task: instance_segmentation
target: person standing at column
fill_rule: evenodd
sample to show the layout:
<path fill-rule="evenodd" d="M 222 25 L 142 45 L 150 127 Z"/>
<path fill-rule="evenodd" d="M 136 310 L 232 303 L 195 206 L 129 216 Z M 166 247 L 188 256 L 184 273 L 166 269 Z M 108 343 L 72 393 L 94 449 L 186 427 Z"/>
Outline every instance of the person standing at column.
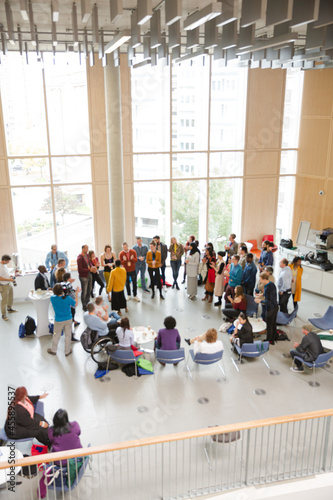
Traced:
<path fill-rule="evenodd" d="M 160 299 L 164 299 L 162 292 L 162 288 L 160 274 L 159 270 L 161 262 L 161 254 L 156 248 L 156 243 L 153 239 L 150 243 L 150 251 L 148 251 L 146 259 L 151 283 L 150 285 L 152 292 L 151 298 L 153 299 L 155 295 L 155 289 L 154 291 L 155 284 L 155 280 L 160 293 Z"/>
<path fill-rule="evenodd" d="M 13 313 L 18 311 L 12 308 L 13 302 L 13 283 L 15 283 L 15 279 L 10 275 L 9 270 L 7 266 L 11 259 L 11 258 L 8 254 L 4 254 L 1 258 L 0 267 L 0 293 L 2 298 L 1 301 L 1 312 L 3 320 L 8 321 L 7 312 Z"/>
<path fill-rule="evenodd" d="M 260 281 L 264 286 L 264 297 L 258 295 L 255 299 L 255 302 L 259 304 L 261 302 L 265 308 L 266 312 L 267 336 L 266 340 L 270 342 L 273 346 L 278 337 L 276 325 L 276 319 L 278 310 L 277 297 L 277 290 L 275 284 L 269 281 L 269 274 L 263 271 L 260 275 Z"/>
<path fill-rule="evenodd" d="M 156 236 L 153 238 L 156 244 L 156 250 L 160 252 L 161 254 L 161 266 L 160 264 L 162 282 L 162 286 L 164 286 L 166 291 L 165 282 L 165 272 L 166 264 L 165 264 L 167 257 L 168 250 L 167 245 L 166 245 L 160 241 L 160 236 Z"/>
<path fill-rule="evenodd" d="M 104 252 L 101 256 L 101 265 L 104 269 L 103 273 L 106 285 L 106 289 L 107 288 L 111 271 L 115 268 L 116 254 L 112 251 L 112 247 L 109 245 L 105 245 Z"/>
<path fill-rule="evenodd" d="M 140 237 L 136 237 L 136 241 L 137 241 L 136 245 L 133 246 L 133 250 L 135 250 L 138 259 L 135 268 L 136 274 L 137 276 L 140 271 L 141 286 L 142 290 L 149 293 L 149 290 L 147 289 L 145 277 L 146 267 L 146 258 L 148 251 L 149 250 L 147 245 L 142 243 L 142 238 Z"/>
<path fill-rule="evenodd" d="M 123 246 L 123 250 L 120 252 L 119 257 L 121 264 L 126 271 L 127 275 L 126 280 L 127 300 L 131 300 L 130 280 L 132 281 L 133 293 L 133 300 L 140 302 L 140 300 L 137 296 L 137 275 L 136 271 L 137 255 L 134 249 L 129 249 L 127 242 L 124 242 L 122 246 Z"/>
<path fill-rule="evenodd" d="M 277 284 L 279 295 L 279 304 L 281 312 L 288 313 L 288 306 L 287 308 L 289 298 L 291 294 L 291 288 L 293 276 L 290 268 L 288 265 L 288 260 L 283 258 L 280 262 L 280 266 L 281 270 L 278 279 Z"/>
<path fill-rule="evenodd" d="M 52 245 L 51 246 L 51 251 L 47 254 L 46 258 L 45 263 L 46 268 L 51 271 L 50 279 L 50 283 L 51 287 L 56 283 L 55 277 L 52 271 L 56 266 L 58 262 L 58 259 L 65 259 L 65 267 L 67 267 L 69 262 L 67 257 L 65 253 L 60 251 L 58 251 L 57 246 L 58 245 L 54 244 Z"/>
<path fill-rule="evenodd" d="M 90 265 L 88 253 L 88 245 L 83 245 L 81 254 L 79 254 L 77 258 L 77 262 L 78 272 L 82 290 L 81 295 L 82 308 L 85 312 L 87 309 L 87 305 L 89 301 L 92 287 L 92 279 L 91 272 L 96 272 L 96 267 Z"/>

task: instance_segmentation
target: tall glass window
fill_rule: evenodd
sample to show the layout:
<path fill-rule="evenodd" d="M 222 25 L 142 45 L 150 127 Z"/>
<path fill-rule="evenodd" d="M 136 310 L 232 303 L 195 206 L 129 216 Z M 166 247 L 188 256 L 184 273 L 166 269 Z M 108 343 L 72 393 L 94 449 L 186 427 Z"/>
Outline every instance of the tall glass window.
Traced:
<path fill-rule="evenodd" d="M 186 242 L 189 235 L 195 235 L 203 247 L 206 237 L 207 202 L 207 182 L 204 180 L 189 180 L 187 181 L 176 181 L 172 183 L 172 234 L 181 242 Z"/>
<path fill-rule="evenodd" d="M 135 232 L 137 236 L 141 236 L 148 245 L 154 236 L 158 234 L 162 241 L 170 241 L 170 182 L 134 182 L 135 218 Z"/>

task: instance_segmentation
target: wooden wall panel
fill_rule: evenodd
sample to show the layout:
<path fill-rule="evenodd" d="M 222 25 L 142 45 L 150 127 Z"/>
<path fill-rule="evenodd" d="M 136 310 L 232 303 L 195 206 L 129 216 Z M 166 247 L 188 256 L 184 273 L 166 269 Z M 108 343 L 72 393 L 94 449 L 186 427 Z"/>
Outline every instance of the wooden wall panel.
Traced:
<path fill-rule="evenodd" d="M 96 182 L 101 182 L 108 183 L 108 167 L 107 156 L 93 156 L 92 159 L 92 163 L 93 181 Z"/>
<path fill-rule="evenodd" d="M 12 206 L 10 188 L 0 189 L 0 211 L 1 215 L 0 220 L 0 255 L 6 253 L 10 254 L 16 251 L 16 239 L 14 222 L 14 218 L 12 210 Z"/>
<path fill-rule="evenodd" d="M 328 163 L 328 176 L 329 178 L 333 178 L 333 117 L 332 115 L 331 122 L 331 130 L 330 143 L 330 147 Z"/>
<path fill-rule="evenodd" d="M 303 116 L 331 116 L 331 111 L 333 100 L 333 69 L 328 68 L 324 70 L 309 71 L 305 73 L 303 92 L 302 113 Z"/>
<path fill-rule="evenodd" d="M 259 246 L 262 238 L 265 234 L 274 234 L 276 225 L 277 200 L 278 192 L 278 177 L 274 178 L 263 178 L 244 179 L 243 209 L 242 226 L 242 238 L 244 242 L 250 239 L 257 239 Z"/>
<path fill-rule="evenodd" d="M 135 238 L 135 230 L 134 207 L 134 194 L 133 183 L 125 183 L 124 186 L 125 208 L 125 222 L 126 220 L 125 236 L 126 240 L 131 247 L 136 243 Z"/>
<path fill-rule="evenodd" d="M 90 123 L 91 149 L 91 154 L 107 153 L 106 132 L 105 103 L 104 76 L 104 71 L 101 60 L 96 60 L 96 64 L 91 67 L 87 65 L 88 92 Z"/>
<path fill-rule="evenodd" d="M 123 165 L 124 179 L 125 183 L 127 181 L 132 181 L 133 179 L 132 159 L 132 155 L 124 155 L 123 158 Z"/>
<path fill-rule="evenodd" d="M 244 162 L 245 168 L 245 175 L 248 176 L 257 175 L 261 176 L 262 175 L 273 174 L 278 175 L 279 171 L 280 157 L 280 151 L 251 151 L 245 153 L 245 158 Z"/>
<path fill-rule="evenodd" d="M 98 256 L 104 251 L 104 245 L 111 242 L 110 218 L 109 195 L 109 189 L 107 184 L 96 184 L 93 186 L 94 206 L 94 215 L 95 237 L 95 250 Z"/>
<path fill-rule="evenodd" d="M 6 161 L 2 159 L 0 159 L 0 186 L 7 186 L 8 184 L 7 169 L 6 165 Z"/>
<path fill-rule="evenodd" d="M 319 195 L 319 190 L 325 190 L 325 181 L 322 179 L 316 179 L 314 178 L 297 176 L 296 180 L 295 197 L 293 224 L 293 239 L 296 240 L 300 220 L 301 221 L 306 220 L 310 222 L 312 229 L 322 229 L 322 217 L 324 206 L 324 197 Z"/>
<path fill-rule="evenodd" d="M 328 150 L 330 126 L 331 120 L 328 118 L 302 118 L 301 123 L 299 145 L 298 162 L 297 173 L 309 175 L 326 176 L 326 171 Z"/>
<path fill-rule="evenodd" d="M 326 186 L 324 198 L 324 207 L 322 221 L 322 228 L 319 229 L 321 229 L 327 227 L 333 227 L 333 180 L 328 180 L 326 184 Z"/>
<path fill-rule="evenodd" d="M 0 157 L 4 157 L 6 153 L 5 140 L 5 133 L 3 123 L 2 105 L 1 98 L 1 94 L 0 96 Z"/>
<path fill-rule="evenodd" d="M 281 145 L 283 115 L 285 84 L 285 70 L 275 69 L 255 69 L 249 71 L 247 104 L 246 137 L 245 141 L 246 149 L 279 149 Z"/>

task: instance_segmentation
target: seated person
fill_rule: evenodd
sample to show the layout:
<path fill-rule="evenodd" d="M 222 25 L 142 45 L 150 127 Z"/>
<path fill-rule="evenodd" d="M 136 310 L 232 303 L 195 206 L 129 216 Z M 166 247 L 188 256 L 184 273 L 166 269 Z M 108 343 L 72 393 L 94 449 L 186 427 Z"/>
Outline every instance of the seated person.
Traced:
<path fill-rule="evenodd" d="M 102 296 L 98 296 L 95 300 L 95 307 L 96 315 L 100 310 L 101 314 L 101 319 L 107 323 L 116 324 L 116 323 L 120 324 L 120 322 L 121 316 L 116 312 L 112 311 L 109 315 L 107 314 L 108 306 L 107 304 L 104 304 Z"/>
<path fill-rule="evenodd" d="M 230 305 L 226 303 L 226 308 L 222 309 L 222 313 L 229 319 L 233 319 L 237 317 L 238 317 L 240 311 L 246 311 L 247 306 L 247 302 L 243 292 L 243 287 L 239 285 L 235 287 L 235 295 L 233 299 L 230 295 L 229 300 L 231 303 Z"/>
<path fill-rule="evenodd" d="M 213 328 L 209 328 L 202 336 L 200 336 L 198 340 L 194 340 L 193 346 L 194 354 L 201 353 L 210 354 L 218 352 L 223 351 L 223 345 L 221 340 L 217 340 L 217 330 Z"/>
<path fill-rule="evenodd" d="M 165 350 L 176 350 L 180 348 L 181 339 L 178 330 L 174 327 L 176 327 L 176 321 L 174 317 L 169 316 L 164 319 L 164 324 L 165 328 L 159 330 L 157 338 L 155 344 L 158 349 Z"/>
<path fill-rule="evenodd" d="M 247 316 L 245 312 L 241 312 L 238 318 L 235 322 L 235 329 L 230 339 L 231 344 L 236 344 L 241 347 L 245 343 L 253 343 L 253 333 L 252 326 L 248 320 Z"/>
<path fill-rule="evenodd" d="M 118 343 L 118 339 L 115 333 L 116 327 L 117 329 L 117 324 L 105 323 L 101 318 L 101 313 L 96 314 L 95 308 L 95 304 L 90 301 L 87 305 L 87 310 L 84 314 L 84 320 L 86 324 L 91 330 L 96 331 L 99 337 L 108 336 L 111 338 L 114 343 Z"/>
<path fill-rule="evenodd" d="M 116 329 L 116 334 L 118 338 L 119 346 L 120 348 L 125 349 L 131 349 L 131 345 L 136 346 L 137 345 L 135 341 L 134 340 L 134 336 L 133 331 L 130 326 L 129 319 L 128 317 L 123 317 L 120 322 L 120 326 Z"/>
<path fill-rule="evenodd" d="M 53 426 L 48 428 L 48 435 L 51 446 L 51 452 L 57 452 L 71 450 L 79 448 L 83 448 L 79 437 L 81 433 L 80 425 L 75 421 L 69 422 L 67 411 L 60 408 L 54 415 L 53 420 Z M 61 465 L 67 467 L 67 460 L 62 460 Z M 59 461 L 54 464 L 60 465 Z"/>
<path fill-rule="evenodd" d="M 35 290 L 41 289 L 42 290 L 46 290 L 50 288 L 50 284 L 47 275 L 46 276 L 47 271 L 46 267 L 44 265 L 40 265 L 38 268 L 39 273 L 37 275 L 35 279 L 34 286 Z"/>
<path fill-rule="evenodd" d="M 44 417 L 35 412 L 34 404 L 36 404 L 39 399 L 44 399 L 48 395 L 45 391 L 41 396 L 28 396 L 27 389 L 24 387 L 18 387 L 15 392 L 15 395 L 8 408 L 7 419 L 5 423 L 5 431 L 9 439 L 15 439 L 36 438 L 37 440 L 45 445 L 49 446 L 48 429 L 48 424 Z"/>
<path fill-rule="evenodd" d="M 302 326 L 302 332 L 304 336 L 300 344 L 298 343 L 294 343 L 294 349 L 290 350 L 290 353 L 293 359 L 296 356 L 303 358 L 304 361 L 314 362 L 320 354 L 324 353 L 323 347 L 319 338 L 316 333 L 312 332 L 312 324 L 306 324 Z M 290 368 L 291 371 L 300 372 L 304 372 L 303 363 L 295 358 L 294 362 L 296 366 Z"/>

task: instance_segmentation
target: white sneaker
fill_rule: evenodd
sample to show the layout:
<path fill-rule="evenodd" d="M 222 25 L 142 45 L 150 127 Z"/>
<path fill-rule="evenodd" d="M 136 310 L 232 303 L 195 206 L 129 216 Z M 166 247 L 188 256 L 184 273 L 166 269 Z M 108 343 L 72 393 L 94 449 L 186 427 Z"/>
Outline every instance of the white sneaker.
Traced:
<path fill-rule="evenodd" d="M 135 296 L 134 298 L 133 296 L 133 300 L 137 302 L 140 302 L 140 300 L 138 296 Z"/>
<path fill-rule="evenodd" d="M 131 295 L 130 297 L 129 295 L 126 300 L 129 301 L 132 299 Z"/>

